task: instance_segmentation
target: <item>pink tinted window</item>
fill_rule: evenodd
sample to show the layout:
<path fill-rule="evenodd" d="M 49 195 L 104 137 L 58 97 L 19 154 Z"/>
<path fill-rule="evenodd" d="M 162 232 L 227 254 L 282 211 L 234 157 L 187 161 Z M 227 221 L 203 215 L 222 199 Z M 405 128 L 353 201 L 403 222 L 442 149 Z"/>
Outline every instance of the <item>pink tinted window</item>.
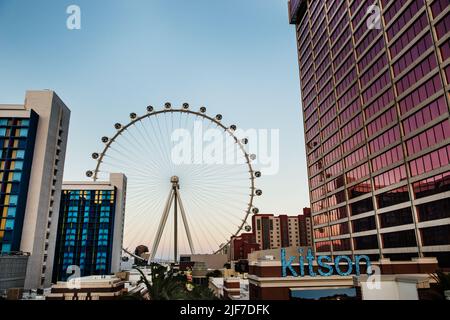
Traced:
<path fill-rule="evenodd" d="M 442 88 L 442 82 L 440 78 L 439 73 L 432 78 L 424 83 L 404 97 L 399 103 L 400 109 L 402 115 L 406 113 L 410 110 L 414 108 L 428 98 L 437 92 Z"/>
<path fill-rule="evenodd" d="M 431 54 L 418 65 L 401 78 L 396 84 L 398 95 L 402 94 L 403 92 L 407 90 L 416 83 L 422 78 L 435 68 L 436 68 L 437 64 L 436 58 L 434 54 Z M 426 95 L 425 91 L 423 94 Z"/>
<path fill-rule="evenodd" d="M 400 182 L 406 179 L 406 170 L 403 164 L 402 166 L 395 168 L 377 176 L 374 179 L 374 186 L 377 190 Z"/>
<path fill-rule="evenodd" d="M 395 21 L 387 30 L 388 39 L 390 40 L 401 30 L 424 5 L 424 0 L 414 0 L 409 6 Z M 391 15 L 388 14 L 388 16 L 392 16 L 396 14 L 403 4 L 401 0 L 397 0 L 395 4 L 386 11 L 389 13 L 391 9 L 393 10 Z"/>
<path fill-rule="evenodd" d="M 445 9 L 449 4 L 448 0 L 436 0 L 431 4 L 431 8 L 433 15 L 433 17 L 436 18 L 439 14 L 445 10 Z"/>
<path fill-rule="evenodd" d="M 448 41 L 446 42 L 445 42 L 441 45 L 440 49 L 442 60 L 442 61 L 446 61 L 450 56 L 450 42 Z"/>
<path fill-rule="evenodd" d="M 426 33 L 421 39 L 398 60 L 394 63 L 393 67 L 394 71 L 394 77 L 398 76 L 403 71 L 433 45 L 431 35 L 430 33 Z"/>
<path fill-rule="evenodd" d="M 445 97 L 441 96 L 436 100 L 430 103 L 429 105 L 425 106 L 415 113 L 403 121 L 403 125 L 406 136 L 407 135 L 422 127 L 424 125 L 444 114 L 447 113 L 447 107 Z"/>
<path fill-rule="evenodd" d="M 450 18 L 448 13 L 447 15 L 438 22 L 435 26 L 436 33 L 438 37 L 438 40 L 442 38 L 450 29 Z"/>
<path fill-rule="evenodd" d="M 431 153 L 418 158 L 414 160 L 410 161 L 410 168 L 412 176 L 420 175 L 439 168 L 445 166 L 449 164 L 449 159 L 450 145 L 449 145 L 442 148 L 432 152 Z"/>
<path fill-rule="evenodd" d="M 374 153 L 385 148 L 390 145 L 394 143 L 399 141 L 400 137 L 400 130 L 398 125 L 395 126 L 381 135 L 377 137 L 371 141 L 369 143 L 370 152 Z"/>

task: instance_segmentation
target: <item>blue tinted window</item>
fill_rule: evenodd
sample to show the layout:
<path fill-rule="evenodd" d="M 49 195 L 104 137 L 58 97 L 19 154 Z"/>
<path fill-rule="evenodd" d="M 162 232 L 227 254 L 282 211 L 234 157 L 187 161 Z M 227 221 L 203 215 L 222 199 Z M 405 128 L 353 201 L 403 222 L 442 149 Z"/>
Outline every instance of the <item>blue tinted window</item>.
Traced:
<path fill-rule="evenodd" d="M 9 219 L 7 220 L 6 221 L 6 227 L 5 225 L 6 230 L 12 230 L 14 227 L 14 220 L 10 219 Z"/>
<path fill-rule="evenodd" d="M 14 195 L 13 195 L 11 196 L 10 197 L 10 205 L 17 205 L 18 201 L 18 196 Z"/>
<path fill-rule="evenodd" d="M 8 210 L 8 217 L 15 217 L 16 213 L 16 208 L 14 207 L 9 207 Z"/>
<path fill-rule="evenodd" d="M 27 137 L 28 135 L 28 129 L 23 128 L 23 129 L 20 130 L 19 136 L 22 137 Z"/>
<path fill-rule="evenodd" d="M 25 149 L 27 144 L 27 140 L 25 139 L 19 139 L 19 143 L 18 147 L 22 149 Z"/>
<path fill-rule="evenodd" d="M 23 162 L 21 161 L 16 161 L 15 164 L 15 170 L 22 170 L 23 168 Z"/>
<path fill-rule="evenodd" d="M 20 172 L 17 172 L 13 173 L 12 181 L 16 182 L 20 182 L 21 178 L 21 174 Z"/>
<path fill-rule="evenodd" d="M 23 150 L 17 150 L 16 157 L 16 159 L 24 159 L 25 155 L 25 151 Z"/>
<path fill-rule="evenodd" d="M 11 252 L 11 244 L 3 244 L 2 247 L 2 251 L 3 253 L 7 253 Z"/>

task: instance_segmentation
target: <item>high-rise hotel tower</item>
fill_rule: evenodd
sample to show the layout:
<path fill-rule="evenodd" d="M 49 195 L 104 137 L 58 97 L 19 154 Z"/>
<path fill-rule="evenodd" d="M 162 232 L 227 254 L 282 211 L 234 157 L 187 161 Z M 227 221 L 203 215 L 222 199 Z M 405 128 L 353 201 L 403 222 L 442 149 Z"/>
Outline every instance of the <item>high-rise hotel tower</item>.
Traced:
<path fill-rule="evenodd" d="M 45 287 L 50 287 L 51 283 L 61 189 L 70 116 L 70 111 L 58 96 L 53 91 L 28 91 L 23 105 L 0 105 L 0 254 L 9 254 L 15 252 L 23 252 L 29 254 L 27 269 L 25 279 L 25 289 L 35 289 Z"/>
<path fill-rule="evenodd" d="M 290 0 L 289 5 L 290 23 L 295 25 L 297 38 L 303 113 L 315 247 L 318 254 L 367 254 L 373 259 L 407 260 L 417 257 L 437 257 L 441 266 L 450 266 L 450 125 L 449 121 L 450 99 L 450 6 L 448 0 Z"/>

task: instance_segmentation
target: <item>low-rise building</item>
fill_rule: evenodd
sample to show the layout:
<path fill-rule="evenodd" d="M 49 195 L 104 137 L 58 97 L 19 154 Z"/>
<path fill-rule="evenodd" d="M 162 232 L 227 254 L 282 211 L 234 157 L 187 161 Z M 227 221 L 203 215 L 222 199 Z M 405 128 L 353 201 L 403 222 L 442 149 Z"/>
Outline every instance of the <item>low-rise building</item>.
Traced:
<path fill-rule="evenodd" d="M 288 272 L 283 275 L 283 265 L 279 254 L 271 255 L 263 254 L 256 260 L 249 261 L 249 288 L 251 300 L 278 300 L 301 299 L 368 299 L 375 296 L 361 290 L 361 283 L 367 283 L 365 263 L 360 266 L 360 275 L 356 274 L 356 267 L 352 267 L 351 273 L 344 276 L 335 273 L 328 276 L 322 276 L 318 275 L 319 266 L 315 259 L 311 265 L 314 276 L 309 275 L 309 264 L 305 269 L 305 275 L 301 276 L 299 260 L 297 258 L 290 266 L 299 273 L 295 276 Z M 417 289 L 430 288 L 423 285 L 422 277 L 427 277 L 432 282 L 429 275 L 438 269 L 438 261 L 434 258 L 420 258 L 407 261 L 392 261 L 387 259 L 371 262 L 372 272 L 376 272 L 372 280 L 381 283 L 381 291 L 387 290 L 386 293 L 377 293 L 376 297 L 384 294 L 390 297 L 394 296 L 393 289 L 394 284 L 400 290 L 405 287 L 402 283 L 409 280 L 415 282 Z M 332 262 L 327 264 L 337 270 L 336 264 Z M 339 265 L 340 271 L 350 267 Z M 290 253 L 285 254 L 289 257 Z M 410 280 L 421 278 L 418 280 Z"/>
<path fill-rule="evenodd" d="M 192 269 L 195 263 L 204 263 L 207 270 L 219 270 L 224 268 L 224 266 L 228 261 L 228 256 L 225 254 L 181 254 L 180 257 L 180 270 L 184 271 L 188 269 Z"/>
<path fill-rule="evenodd" d="M 122 279 L 116 276 L 91 276 L 89 277 L 85 277 L 73 279 L 69 282 L 59 282 L 51 287 L 51 292 L 46 295 L 46 300 L 114 300 L 119 298 L 124 295 L 127 291 L 125 287 L 126 282 Z"/>
<path fill-rule="evenodd" d="M 223 277 L 217 278 L 212 276 L 209 280 L 209 287 L 216 296 L 221 299 L 232 300 L 249 300 L 249 283 L 248 279 L 239 277 Z"/>
<path fill-rule="evenodd" d="M 15 253 L 17 254 L 0 254 L 0 296 L 6 296 L 8 289 L 23 289 L 24 287 L 27 269 L 29 254 Z"/>

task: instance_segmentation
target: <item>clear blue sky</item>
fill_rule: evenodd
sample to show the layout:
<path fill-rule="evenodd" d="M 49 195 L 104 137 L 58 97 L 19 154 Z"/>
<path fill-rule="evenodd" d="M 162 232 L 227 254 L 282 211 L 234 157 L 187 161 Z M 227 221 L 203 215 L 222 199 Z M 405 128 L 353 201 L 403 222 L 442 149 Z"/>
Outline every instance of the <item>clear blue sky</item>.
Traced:
<path fill-rule="evenodd" d="M 166 100 L 178 105 L 186 101 L 194 105 L 205 105 L 211 113 L 223 113 L 225 123 L 234 123 L 245 128 L 279 128 L 281 138 L 280 171 L 278 175 L 265 177 L 257 182 L 265 192 L 258 205 L 264 213 L 296 214 L 305 206 L 309 206 L 300 101 L 299 80 L 294 27 L 288 24 L 286 0 L 70 0 L 0 0 L 0 103 L 22 103 L 26 89 L 54 89 L 72 111 L 70 134 L 65 169 L 65 180 L 83 180 L 85 171 L 94 167 L 89 155 L 100 149 L 99 137 L 113 133 L 112 125 L 118 121 L 126 122 L 129 112 L 143 113 L 147 104 L 162 105 Z M 80 5 L 82 12 L 82 29 L 71 31 L 66 28 L 66 8 L 72 4 Z"/>

